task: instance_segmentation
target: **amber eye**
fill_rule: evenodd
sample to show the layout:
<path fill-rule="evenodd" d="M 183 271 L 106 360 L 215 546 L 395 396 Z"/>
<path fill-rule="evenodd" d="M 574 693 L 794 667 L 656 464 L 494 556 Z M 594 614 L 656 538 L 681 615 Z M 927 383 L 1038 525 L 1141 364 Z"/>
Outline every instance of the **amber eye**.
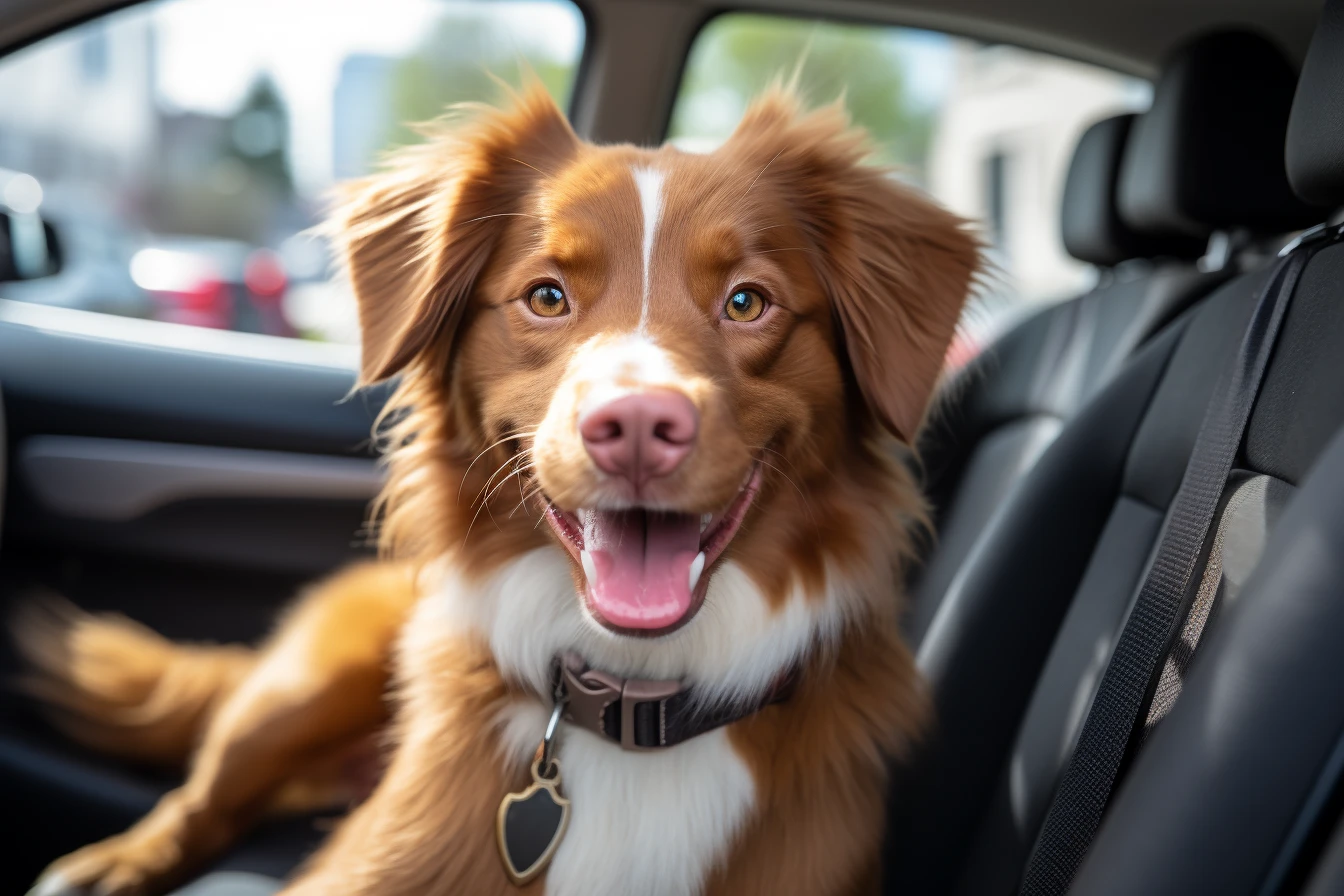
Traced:
<path fill-rule="evenodd" d="M 552 318 L 558 317 L 568 313 L 569 309 L 567 300 L 562 290 L 554 284 L 543 284 L 533 288 L 528 297 L 528 305 L 533 312 L 541 317 Z"/>
<path fill-rule="evenodd" d="M 724 312 L 728 319 L 738 322 L 750 322 L 759 318 L 765 310 L 766 304 L 762 296 L 754 290 L 748 289 L 739 289 L 732 294 L 725 303 Z"/>

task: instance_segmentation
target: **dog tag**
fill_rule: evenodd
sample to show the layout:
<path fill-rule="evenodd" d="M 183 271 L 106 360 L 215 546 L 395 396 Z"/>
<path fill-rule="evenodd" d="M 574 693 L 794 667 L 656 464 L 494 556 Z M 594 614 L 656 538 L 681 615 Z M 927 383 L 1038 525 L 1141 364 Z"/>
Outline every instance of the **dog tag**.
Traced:
<path fill-rule="evenodd" d="M 558 761 L 552 760 L 549 768 L 554 774 L 543 778 L 540 766 L 543 758 L 539 755 L 531 767 L 533 783 L 521 792 L 507 794 L 500 804 L 497 815 L 497 843 L 506 872 L 515 885 L 522 886 L 534 880 L 549 864 L 565 832 L 571 803 L 560 794 L 560 767 Z"/>

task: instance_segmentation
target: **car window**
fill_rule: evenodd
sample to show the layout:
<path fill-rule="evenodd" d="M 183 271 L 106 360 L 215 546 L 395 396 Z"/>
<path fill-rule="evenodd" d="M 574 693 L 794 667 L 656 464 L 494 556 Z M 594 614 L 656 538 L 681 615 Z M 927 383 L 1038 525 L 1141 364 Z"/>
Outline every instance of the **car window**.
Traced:
<path fill-rule="evenodd" d="M 223 329 L 349 343 L 357 338 L 353 298 L 332 273 L 328 248 L 309 229 L 320 220 L 332 183 L 369 172 L 385 149 L 419 140 L 412 123 L 431 120 L 455 102 L 499 99 L 502 81 L 517 83 L 525 71 L 534 72 L 563 105 L 567 102 L 581 54 L 585 28 L 578 8 L 565 0 L 175 0 L 144 4 L 83 24 L 0 59 L 0 212 L 41 217 L 57 231 L 62 265 L 56 276 L 0 284 L 0 298 Z"/>
<path fill-rule="evenodd" d="M 843 96 L 854 120 L 868 129 L 875 140 L 875 158 L 980 226 L 996 269 L 969 310 L 957 352 L 973 352 L 976 344 L 1031 307 L 1076 295 L 1089 286 L 1094 271 L 1066 255 L 1058 230 L 1062 185 L 1075 143 L 1087 126 L 1109 115 L 1146 108 L 1152 95 L 1149 82 L 1083 63 L 1003 45 L 992 45 L 924 30 L 733 13 L 711 19 L 692 48 L 671 120 L 670 137 L 685 150 L 710 150 L 729 135 L 752 96 L 775 79 L 796 77 L 806 99 L 817 104 Z"/>

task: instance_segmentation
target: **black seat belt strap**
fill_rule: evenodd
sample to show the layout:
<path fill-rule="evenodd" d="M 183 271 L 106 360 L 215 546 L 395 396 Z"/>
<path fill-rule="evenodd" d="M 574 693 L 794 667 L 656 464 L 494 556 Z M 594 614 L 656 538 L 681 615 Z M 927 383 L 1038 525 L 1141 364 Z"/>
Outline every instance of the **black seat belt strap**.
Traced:
<path fill-rule="evenodd" d="M 1322 241 L 1303 240 L 1279 261 L 1258 298 L 1233 364 L 1223 371 L 1208 407 L 1161 538 L 1160 545 L 1109 662 L 1034 847 L 1020 889 L 1021 896 L 1064 896 L 1099 826 L 1156 670 L 1163 659 L 1244 433 L 1287 308 L 1305 266 Z"/>

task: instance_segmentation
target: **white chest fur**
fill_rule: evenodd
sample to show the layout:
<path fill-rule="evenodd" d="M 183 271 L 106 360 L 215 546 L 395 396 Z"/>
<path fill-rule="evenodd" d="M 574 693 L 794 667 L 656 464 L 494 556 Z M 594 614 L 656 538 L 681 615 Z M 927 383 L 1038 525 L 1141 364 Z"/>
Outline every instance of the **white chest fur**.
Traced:
<path fill-rule="evenodd" d="M 484 581 L 465 582 L 448 567 L 402 634 L 410 655 L 443 639 L 468 634 L 484 639 L 503 675 L 537 693 L 549 692 L 552 659 L 563 651 L 575 651 L 595 667 L 629 677 L 682 680 L 709 701 L 756 698 L 811 648 L 829 641 L 841 631 L 851 595 L 834 586 L 820 599 L 808 600 L 796 592 L 780 607 L 771 607 L 741 568 L 728 562 L 713 576 L 703 609 L 689 624 L 667 637 L 649 640 L 616 637 L 588 619 L 574 593 L 568 559 L 555 547 L 524 554 Z M 665 750 L 631 753 L 573 726 L 564 728 L 559 748 L 564 795 L 572 801 L 570 825 L 547 873 L 547 896 L 689 896 L 700 892 L 711 869 L 723 859 L 757 802 L 753 774 L 721 729 Z M 537 699 L 525 699 L 504 706 L 497 721 L 503 760 L 524 769 L 533 757 L 550 710 Z"/>
<path fill-rule="evenodd" d="M 563 792 L 572 802 L 569 827 L 546 875 L 546 896 L 690 896 L 699 893 L 710 870 L 722 860 L 755 803 L 755 783 L 750 770 L 730 744 L 726 730 L 713 731 L 672 748 L 654 752 L 628 752 L 589 733 L 572 727 L 566 729 L 557 754 L 563 769 Z M 530 760 L 537 746 L 537 734 L 545 725 L 547 710 L 537 701 L 511 704 L 500 721 L 504 752 L 521 766 Z"/>

